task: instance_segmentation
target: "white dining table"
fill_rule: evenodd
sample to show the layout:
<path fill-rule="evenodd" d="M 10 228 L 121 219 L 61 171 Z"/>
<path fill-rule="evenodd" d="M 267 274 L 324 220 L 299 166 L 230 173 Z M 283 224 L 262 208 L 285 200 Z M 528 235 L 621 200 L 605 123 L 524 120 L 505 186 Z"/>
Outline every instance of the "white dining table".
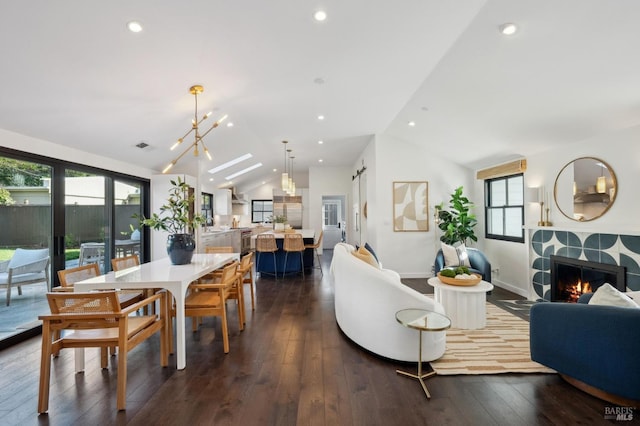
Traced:
<path fill-rule="evenodd" d="M 113 271 L 103 275 L 74 283 L 74 291 L 81 292 L 93 290 L 162 288 L 170 292 L 175 300 L 176 318 L 176 337 L 177 369 L 181 370 L 186 367 L 185 311 L 185 300 L 187 289 L 190 283 L 234 260 L 239 260 L 240 253 L 218 253 L 214 254 L 194 254 L 190 264 L 182 265 L 172 265 L 168 257 L 118 271 Z M 84 371 L 84 349 L 76 349 L 76 371 Z"/>

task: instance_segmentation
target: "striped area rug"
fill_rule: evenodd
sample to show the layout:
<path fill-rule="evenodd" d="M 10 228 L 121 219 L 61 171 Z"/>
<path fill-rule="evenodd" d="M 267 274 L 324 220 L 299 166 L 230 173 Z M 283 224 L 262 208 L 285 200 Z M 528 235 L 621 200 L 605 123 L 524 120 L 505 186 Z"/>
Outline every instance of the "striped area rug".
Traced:
<path fill-rule="evenodd" d="M 447 330 L 446 343 L 446 350 L 443 357 L 429 363 L 438 375 L 468 375 L 510 373 L 555 373 L 555 371 L 530 360 L 529 337 L 529 326 L 528 322 L 487 302 L 487 324 L 484 329 L 476 330 L 465 330 L 452 328 Z"/>

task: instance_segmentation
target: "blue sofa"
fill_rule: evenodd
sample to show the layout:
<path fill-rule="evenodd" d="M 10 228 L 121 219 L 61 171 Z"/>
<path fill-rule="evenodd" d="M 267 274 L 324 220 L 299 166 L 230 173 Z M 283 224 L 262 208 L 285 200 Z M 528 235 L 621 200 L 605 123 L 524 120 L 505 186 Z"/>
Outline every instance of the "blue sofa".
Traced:
<path fill-rule="evenodd" d="M 483 253 L 477 249 L 468 247 L 466 247 L 467 254 L 468 254 L 471 267 L 471 271 L 480 274 L 485 282 L 491 282 L 491 264 Z M 434 265 L 434 273 L 436 274 L 445 267 L 444 256 L 441 248 L 437 253 Z"/>
<path fill-rule="evenodd" d="M 555 370 L 571 383 L 595 396 L 620 405 L 626 405 L 640 402 L 640 309 L 595 305 L 588 305 L 592 292 L 581 296 L 577 304 L 544 302 L 533 305 L 530 312 L 530 344 L 532 360 L 549 367 Z"/>

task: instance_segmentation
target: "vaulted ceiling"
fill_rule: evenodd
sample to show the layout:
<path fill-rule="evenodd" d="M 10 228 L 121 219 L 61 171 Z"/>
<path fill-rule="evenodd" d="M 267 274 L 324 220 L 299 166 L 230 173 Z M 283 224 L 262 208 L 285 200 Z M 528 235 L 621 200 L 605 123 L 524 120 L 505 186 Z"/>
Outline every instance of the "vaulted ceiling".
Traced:
<path fill-rule="evenodd" d="M 112 0 L 106 2 L 75 0 L 34 0 L 27 2 L 5 2 L 0 8 L 0 128 L 140 165 L 160 171 L 181 151 L 168 148 L 191 127 L 195 101 L 188 88 L 197 83 L 205 87 L 198 99 L 199 115 L 213 111 L 203 128 L 226 113 L 229 118 L 203 139 L 214 161 L 187 153 L 173 169 L 214 178 L 214 185 L 225 185 L 225 176 L 261 161 L 263 166 L 233 180 L 233 186 L 250 187 L 277 178 L 285 165 L 282 140 L 288 140 L 299 176 L 309 167 L 351 166 L 373 134 L 384 134 L 410 143 L 428 146 L 435 153 L 473 169 L 546 150 L 640 123 L 639 1 L 633 0 L 473 0 L 335 1 Z M 247 153 L 254 157 L 211 177 L 205 170 Z M 505 22 L 514 22 L 519 30 L 509 37 L 497 30 Z M 141 22 L 143 31 L 132 34 L 126 24 L 133 20 Z M 313 13 L 321 9 L 327 12 L 326 21 L 314 21 Z M 140 141 L 150 145 L 143 149 L 135 147 Z"/>

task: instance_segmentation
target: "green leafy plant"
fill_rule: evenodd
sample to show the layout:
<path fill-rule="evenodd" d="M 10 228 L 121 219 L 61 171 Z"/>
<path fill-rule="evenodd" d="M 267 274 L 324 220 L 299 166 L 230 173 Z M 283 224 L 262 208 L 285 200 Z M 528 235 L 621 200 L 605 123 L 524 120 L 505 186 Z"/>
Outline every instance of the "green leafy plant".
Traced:
<path fill-rule="evenodd" d="M 277 223 L 286 223 L 287 221 L 287 217 L 283 215 L 272 216 L 272 222 Z"/>
<path fill-rule="evenodd" d="M 0 188 L 0 205 L 4 205 L 9 206 L 14 204 L 15 202 L 12 198 L 10 193 L 7 189 L 3 188 Z"/>
<path fill-rule="evenodd" d="M 444 210 L 444 202 L 435 206 L 438 228 L 444 232 L 439 239 L 444 243 L 452 245 L 459 242 L 466 243 L 468 239 L 474 241 L 478 240 L 473 230 L 477 223 L 476 216 L 471 211 L 473 205 L 468 198 L 463 195 L 463 187 L 459 186 L 451 195 L 449 206 L 449 210 Z"/>
<path fill-rule="evenodd" d="M 153 213 L 150 218 L 145 218 L 144 216 L 136 214 L 132 217 L 139 219 L 141 224 L 148 226 L 155 230 L 163 230 L 173 234 L 183 234 L 191 232 L 197 227 L 205 223 L 205 217 L 200 214 L 195 214 L 190 217 L 190 209 L 194 202 L 194 195 L 189 195 L 190 186 L 179 177 L 178 179 L 169 181 L 172 186 L 169 191 L 169 196 L 166 203 L 160 207 L 160 213 Z"/>

